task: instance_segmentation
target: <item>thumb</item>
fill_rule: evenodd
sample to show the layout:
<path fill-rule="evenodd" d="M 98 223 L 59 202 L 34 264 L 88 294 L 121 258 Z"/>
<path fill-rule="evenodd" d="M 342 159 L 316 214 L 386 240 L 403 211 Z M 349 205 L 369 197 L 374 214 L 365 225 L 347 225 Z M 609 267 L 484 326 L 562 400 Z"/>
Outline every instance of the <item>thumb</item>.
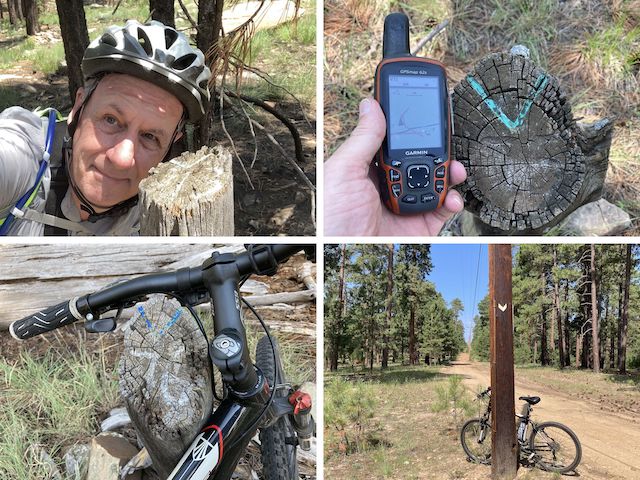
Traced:
<path fill-rule="evenodd" d="M 359 117 L 358 124 L 349 137 L 339 148 L 334 154 L 332 158 L 341 162 L 344 166 L 361 167 L 364 176 L 368 175 L 368 168 L 374 156 L 379 149 L 386 134 L 386 121 L 383 113 L 377 101 L 370 98 L 366 98 L 359 104 Z"/>

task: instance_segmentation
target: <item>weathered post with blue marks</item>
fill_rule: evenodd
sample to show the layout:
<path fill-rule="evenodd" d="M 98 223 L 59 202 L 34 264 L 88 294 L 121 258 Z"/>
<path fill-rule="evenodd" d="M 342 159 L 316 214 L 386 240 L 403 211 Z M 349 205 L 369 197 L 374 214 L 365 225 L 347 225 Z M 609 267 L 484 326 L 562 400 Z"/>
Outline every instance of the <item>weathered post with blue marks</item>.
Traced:
<path fill-rule="evenodd" d="M 208 354 L 208 346 L 193 316 L 174 299 L 158 293 L 144 303 L 137 305 L 134 316 L 125 331 L 124 350 L 120 363 L 120 390 L 133 424 L 152 460 L 154 469 L 162 478 L 166 478 L 206 421 L 213 407 L 212 372 Z"/>
<path fill-rule="evenodd" d="M 525 47 L 517 46 L 509 53 L 492 54 L 482 59 L 456 87 L 452 97 L 454 118 L 454 146 L 456 158 L 467 168 L 468 179 L 460 188 L 467 210 L 451 231 L 460 234 L 533 235 L 546 233 L 583 205 L 599 200 L 603 193 L 613 122 L 605 120 L 589 125 L 578 125 L 574 119 L 565 93 L 556 78 L 532 63 Z"/>

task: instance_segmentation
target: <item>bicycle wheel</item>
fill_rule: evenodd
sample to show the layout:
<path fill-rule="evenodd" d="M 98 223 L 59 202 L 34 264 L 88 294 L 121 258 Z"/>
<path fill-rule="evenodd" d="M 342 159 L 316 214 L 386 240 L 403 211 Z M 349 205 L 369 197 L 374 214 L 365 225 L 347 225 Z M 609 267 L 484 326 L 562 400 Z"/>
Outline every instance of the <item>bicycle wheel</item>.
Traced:
<path fill-rule="evenodd" d="M 575 433 L 570 429 L 564 425 L 556 422 L 545 422 L 534 426 L 532 431 L 529 442 L 531 450 L 535 452 L 536 456 L 536 463 L 542 468 L 552 472 L 565 473 L 574 470 L 581 460 L 581 445 Z"/>
<path fill-rule="evenodd" d="M 283 416 L 270 426 L 260 430 L 259 436 L 261 443 L 261 454 L 263 469 L 263 475 L 266 480 L 299 480 L 296 457 L 295 432 L 289 416 Z M 285 383 L 285 378 L 279 354 L 279 349 L 274 338 L 273 342 L 276 349 L 276 364 L 274 365 L 273 351 L 267 336 L 260 339 L 256 348 L 256 363 L 266 377 L 270 386 L 274 386 L 274 375 L 277 369 L 279 383 Z M 286 391 L 282 395 L 287 395 Z"/>
<path fill-rule="evenodd" d="M 462 427 L 460 437 L 463 449 L 471 461 L 488 465 L 491 463 L 491 426 L 480 418 L 468 420 Z"/>

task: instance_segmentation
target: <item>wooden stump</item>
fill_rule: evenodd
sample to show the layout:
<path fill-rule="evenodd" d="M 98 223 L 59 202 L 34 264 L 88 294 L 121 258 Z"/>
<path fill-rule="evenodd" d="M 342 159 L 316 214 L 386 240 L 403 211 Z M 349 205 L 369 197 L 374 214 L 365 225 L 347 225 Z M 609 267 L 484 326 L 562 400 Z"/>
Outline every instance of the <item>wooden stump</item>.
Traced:
<path fill-rule="evenodd" d="M 234 217 L 232 159 L 230 152 L 222 147 L 204 147 L 195 153 L 187 152 L 151 170 L 149 177 L 143 180 L 140 185 L 141 224 L 140 235 L 159 236 L 177 235 L 184 236 L 234 236 Z"/>
<path fill-rule="evenodd" d="M 132 322 L 125 332 L 125 348 L 120 363 L 120 390 L 133 424 L 143 444 L 147 449 L 153 461 L 153 467 L 161 478 L 167 478 L 176 464 L 209 417 L 213 407 L 213 399 L 211 377 L 212 373 L 208 355 L 208 346 L 194 319 L 187 309 L 180 306 L 178 302 L 163 295 L 153 295 L 150 300 L 138 306 Z"/>
<path fill-rule="evenodd" d="M 475 234 L 511 235 L 541 234 L 555 225 L 577 208 L 601 196 L 606 172 L 613 123 L 606 119 L 591 125 L 579 126 L 573 119 L 570 106 L 558 80 L 533 64 L 528 58 L 528 52 L 522 47 L 514 47 L 511 54 L 502 53 L 489 55 L 479 62 L 471 73 L 456 86 L 453 96 L 454 128 L 454 145 L 456 157 L 467 168 L 468 180 L 461 187 L 466 209 L 475 215 Z"/>

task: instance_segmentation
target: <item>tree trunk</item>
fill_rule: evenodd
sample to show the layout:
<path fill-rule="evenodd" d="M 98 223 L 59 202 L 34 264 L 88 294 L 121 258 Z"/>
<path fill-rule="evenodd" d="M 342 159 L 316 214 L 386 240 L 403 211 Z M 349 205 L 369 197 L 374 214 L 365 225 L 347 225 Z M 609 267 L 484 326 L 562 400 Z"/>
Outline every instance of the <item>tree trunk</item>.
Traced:
<path fill-rule="evenodd" d="M 24 13 L 25 17 L 26 28 L 26 32 L 28 36 L 32 36 L 39 32 L 40 28 L 38 20 L 38 11 L 37 4 L 36 0 L 22 0 L 22 9 Z"/>
<path fill-rule="evenodd" d="M 409 364 L 413 365 L 417 363 L 417 355 L 415 343 L 415 306 L 414 297 L 412 296 L 410 308 L 409 338 Z"/>
<path fill-rule="evenodd" d="M 455 124 L 453 140 L 456 158 L 464 164 L 468 173 L 467 181 L 461 187 L 466 210 L 474 215 L 473 231 L 464 231 L 465 235 L 539 235 L 562 221 L 578 208 L 601 197 L 607 169 L 613 122 L 607 119 L 582 128 L 576 124 L 565 92 L 558 80 L 537 66 L 525 54 L 497 53 L 484 57 L 456 87 L 452 97 Z M 520 140 L 524 134 L 527 139 L 525 147 Z M 549 160 L 541 163 L 541 157 Z"/>
<path fill-rule="evenodd" d="M 591 266 L 590 270 L 591 274 L 591 300 L 592 322 L 592 345 L 593 367 L 594 373 L 600 373 L 600 361 L 599 348 L 600 342 L 599 333 L 597 299 L 596 273 L 595 252 L 595 245 L 591 243 Z"/>
<path fill-rule="evenodd" d="M 149 0 L 149 11 L 153 13 L 151 13 L 151 18 L 160 22 L 168 26 L 175 28 L 175 17 L 174 4 L 173 0 Z"/>
<path fill-rule="evenodd" d="M 621 373 L 626 373 L 626 356 L 627 340 L 628 318 L 628 313 L 630 289 L 631 257 L 631 244 L 626 244 L 625 283 L 623 307 L 618 330 L 618 368 Z"/>
<path fill-rule="evenodd" d="M 150 300 L 141 305 L 143 310 L 135 315 L 133 321 L 125 332 L 124 350 L 120 363 L 120 390 L 135 429 L 153 460 L 153 467 L 161 478 L 167 478 L 173 468 L 207 420 L 213 408 L 212 375 L 207 344 L 193 318 L 186 309 L 182 308 L 177 300 L 168 298 L 163 295 L 153 295 Z"/>
<path fill-rule="evenodd" d="M 21 22 L 24 18 L 24 13 L 22 9 L 22 4 L 21 0 L 14 0 L 15 4 L 17 20 Z"/>
<path fill-rule="evenodd" d="M 582 359 L 581 355 L 581 351 L 583 340 L 583 336 L 580 332 L 576 336 L 575 362 L 575 364 L 576 368 L 580 368 L 582 366 L 581 363 Z"/>
<path fill-rule="evenodd" d="M 549 362 L 548 357 L 548 352 L 547 327 L 547 323 L 546 312 L 544 303 L 541 308 L 541 353 L 540 360 L 542 366 L 546 366 Z M 545 273 L 541 271 L 541 297 L 545 299 L 546 291 L 546 282 Z"/>
<path fill-rule="evenodd" d="M 570 353 L 571 347 L 571 338 L 569 328 L 569 308 L 567 307 L 565 312 L 564 323 L 564 336 L 566 349 L 565 350 L 565 365 L 570 367 L 571 363 Z M 568 280 L 565 284 L 565 304 L 566 306 L 568 301 L 569 295 L 569 283 Z"/>
<path fill-rule="evenodd" d="M 341 244 L 341 254 L 338 291 L 338 308 L 335 331 L 332 334 L 330 356 L 330 371 L 337 371 L 338 367 L 338 362 L 340 351 L 340 343 L 342 332 L 342 322 L 344 299 L 344 282 L 345 268 L 346 244 Z"/>
<path fill-rule="evenodd" d="M 10 24 L 15 26 L 17 22 L 17 16 L 15 0 L 7 0 L 8 13 L 9 19 Z"/>
<path fill-rule="evenodd" d="M 69 88 L 70 100 L 72 104 L 75 100 L 75 96 L 77 89 L 83 86 L 83 75 L 81 69 L 81 63 L 85 50 L 89 43 L 89 39 L 84 10 L 84 5 L 82 0 L 56 0 L 56 4 L 64 47 L 67 66 L 67 75 L 69 79 Z"/>
<path fill-rule="evenodd" d="M 183 236 L 233 236 L 234 230 L 233 182 L 230 151 L 222 147 L 203 147 L 195 153 L 186 152 L 171 162 L 161 163 L 140 184 L 141 235 L 156 236 L 178 235 Z"/>
<path fill-rule="evenodd" d="M 385 370 L 388 366 L 389 346 L 388 347 L 389 337 L 388 330 L 391 323 L 393 296 L 393 244 L 388 244 L 388 262 L 387 285 L 387 297 L 386 314 L 383 329 L 383 340 L 382 363 L 381 367 Z"/>
<path fill-rule="evenodd" d="M 554 313 L 557 324 L 558 334 L 558 348 L 559 368 L 561 369 L 565 366 L 564 359 L 565 361 L 564 354 L 565 350 L 564 341 L 564 336 L 562 316 L 560 305 L 559 282 L 557 276 L 557 248 L 554 244 L 553 251 L 554 284 Z"/>
<path fill-rule="evenodd" d="M 206 53 L 213 47 L 217 45 L 218 41 L 222 34 L 222 15 L 224 4 L 224 0 L 200 0 L 198 4 L 198 31 L 196 37 L 196 44 L 199 49 Z M 200 124 L 200 128 L 199 137 L 196 142 L 196 146 L 209 144 L 212 133 L 215 123 L 215 109 L 212 101 L 212 105 L 206 113 Z M 214 97 L 214 92 L 212 92 L 212 100 Z M 208 56 L 207 60 L 212 60 Z"/>

